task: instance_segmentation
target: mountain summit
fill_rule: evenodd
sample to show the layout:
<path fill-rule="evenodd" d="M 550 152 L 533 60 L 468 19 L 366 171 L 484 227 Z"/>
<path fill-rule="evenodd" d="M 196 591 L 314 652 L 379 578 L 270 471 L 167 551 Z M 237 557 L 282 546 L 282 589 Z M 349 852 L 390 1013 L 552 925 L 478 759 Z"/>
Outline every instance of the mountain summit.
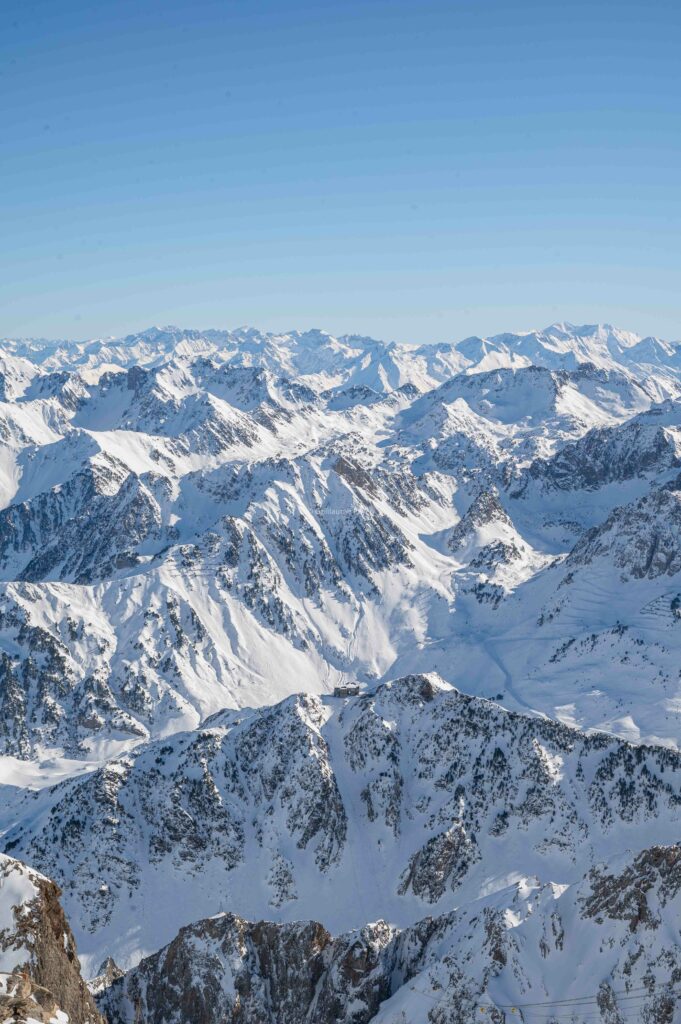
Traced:
<path fill-rule="evenodd" d="M 652 1024 L 670 1024 L 669 1001 L 681 975 L 672 925 L 677 906 L 681 664 L 681 347 L 609 327 L 560 323 L 543 330 L 416 347 L 315 331 L 151 329 L 122 339 L 69 342 L 7 341 L 0 344 L 0 829 L 4 851 L 60 885 L 86 974 L 110 1022 L 259 1021 L 445 1024 L 484 1009 L 500 1024 L 504 1007 L 584 997 L 594 1019 L 619 1024 L 630 998 Z"/>

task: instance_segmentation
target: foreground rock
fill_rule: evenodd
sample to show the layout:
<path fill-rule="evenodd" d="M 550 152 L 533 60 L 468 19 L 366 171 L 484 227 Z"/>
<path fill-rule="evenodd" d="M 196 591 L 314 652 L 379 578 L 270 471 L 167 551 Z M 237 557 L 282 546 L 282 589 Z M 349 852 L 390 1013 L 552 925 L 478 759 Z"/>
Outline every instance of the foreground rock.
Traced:
<path fill-rule="evenodd" d="M 1 1019 L 69 1022 L 73 1024 L 101 1024 L 102 1020 L 81 976 L 74 940 L 59 900 L 60 891 L 53 882 L 12 858 L 0 855 L 0 1015 Z"/>

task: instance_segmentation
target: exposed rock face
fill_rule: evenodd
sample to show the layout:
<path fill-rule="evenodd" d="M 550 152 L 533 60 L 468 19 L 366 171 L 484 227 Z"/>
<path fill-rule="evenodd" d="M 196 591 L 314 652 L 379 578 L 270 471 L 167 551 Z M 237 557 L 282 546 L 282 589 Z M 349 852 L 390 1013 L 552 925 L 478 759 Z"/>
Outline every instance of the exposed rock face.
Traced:
<path fill-rule="evenodd" d="M 38 581 L 51 578 L 70 579 L 77 583 L 89 583 L 112 574 L 118 569 L 134 566 L 139 560 L 136 548 L 145 543 L 162 541 L 160 508 L 153 492 L 153 479 L 142 479 L 128 474 L 127 468 L 116 459 L 100 454 L 59 488 L 18 505 L 14 505 L 0 513 L 0 550 L 2 554 L 2 570 L 19 580 Z"/>
<path fill-rule="evenodd" d="M 662 912 L 678 895 L 681 888 L 681 846 L 655 847 L 644 851 L 620 873 L 612 873 L 602 868 L 593 869 L 589 877 L 593 893 L 583 902 L 585 914 L 591 917 L 627 921 L 631 932 L 635 932 L 640 925 L 656 930 L 662 924 Z"/>
<path fill-rule="evenodd" d="M 468 541 L 481 527 L 502 525 L 503 526 L 512 527 L 512 521 L 501 505 L 497 491 L 482 491 L 475 499 L 459 524 L 451 532 L 448 543 L 451 550 L 455 551 Z"/>
<path fill-rule="evenodd" d="M 469 1021 L 480 993 L 558 996 L 576 970 L 571 941 L 603 968 L 588 981 L 608 1024 L 619 1024 L 618 990 L 674 975 L 675 952 L 659 939 L 676 904 L 674 854 L 625 866 L 612 860 L 624 849 L 678 841 L 680 806 L 681 685 L 678 669 L 681 647 L 681 347 L 605 328 L 556 325 L 548 330 L 427 348 L 401 347 L 358 337 L 158 329 L 120 341 L 50 346 L 10 342 L 0 357 L 0 753 L 32 764 L 5 766 L 31 787 L 8 789 L 0 806 L 1 842 L 60 883 L 89 977 L 109 955 L 126 968 L 170 941 L 179 989 L 153 956 L 142 973 L 117 981 L 115 963 L 104 965 L 92 987 L 134 994 L 132 1014 L 191 1013 L 299 1020 Z M 413 1006 L 407 979 L 430 969 L 425 1005 Z M 353 680 L 363 696 L 340 703 L 325 695 Z M 179 929 L 216 912 L 229 912 L 216 923 Z M 364 923 L 388 918 L 400 932 Z"/>
<path fill-rule="evenodd" d="M 455 528 L 447 536 L 447 549 L 466 567 L 459 572 L 457 581 L 459 593 L 473 595 L 479 603 L 495 609 L 510 590 L 535 572 L 541 560 L 516 530 L 511 518 L 502 505 L 496 488 L 480 491 Z"/>
<path fill-rule="evenodd" d="M 411 860 L 399 889 L 402 894 L 410 889 L 429 902 L 436 903 L 449 888 L 456 885 L 456 880 L 464 876 L 472 863 L 481 857 L 473 839 L 468 835 L 462 824 L 458 823 L 445 832 L 432 837 Z"/>
<path fill-rule="evenodd" d="M 148 958 L 101 994 L 99 1001 L 112 1024 L 215 1024 L 227 1020 L 251 1024 L 393 1024 L 466 1024 L 483 1006 L 489 1019 L 502 1022 L 513 1001 L 523 1006 L 527 1017 L 541 1013 L 549 1020 L 566 1018 L 611 1024 L 626 1018 L 631 1008 L 650 1024 L 670 1024 L 681 989 L 681 952 L 677 942 L 681 855 L 678 847 L 655 847 L 627 860 L 599 868 L 573 886 L 543 886 L 528 878 L 499 893 L 400 931 L 382 922 L 333 938 L 319 924 L 307 922 L 295 924 L 249 923 L 228 913 L 185 927 L 167 947 Z"/>
<path fill-rule="evenodd" d="M 79 946 L 93 975 L 106 954 L 129 967 L 136 951 L 158 948 L 195 915 L 225 908 L 248 918 L 309 919 L 315 911 L 334 934 L 383 915 L 404 925 L 487 891 L 490 880 L 514 871 L 568 883 L 584 869 L 651 835 L 667 843 L 676 837 L 681 819 L 681 754 L 667 748 L 635 746 L 601 734 L 588 735 L 549 720 L 510 713 L 497 705 L 461 694 L 433 676 L 411 676 L 347 701 L 299 696 L 270 709 L 220 713 L 196 731 L 157 741 L 100 769 L 18 801 L 11 815 L 16 824 L 4 836 L 5 848 L 37 864 L 63 884 L 68 914 L 77 924 Z M 149 892 L 170 893 L 174 895 L 161 916 L 145 913 Z M 131 915 L 137 920 L 134 935 L 126 927 Z"/>
<path fill-rule="evenodd" d="M 124 973 L 118 966 L 112 957 L 107 957 L 101 964 L 96 976 L 87 983 L 89 991 L 95 996 L 100 994 L 109 987 L 117 980 L 122 977 Z"/>
<path fill-rule="evenodd" d="M 111 1024 L 185 1024 L 215 1024 L 226 1019 L 244 1024 L 305 1024 L 313 1020 L 321 1024 L 342 1020 L 348 1024 L 364 1024 L 373 1019 L 382 1000 L 389 994 L 390 982 L 385 956 L 395 931 L 383 923 L 368 926 L 351 935 L 333 939 L 322 926 L 312 921 L 280 926 L 269 922 L 250 923 L 229 913 L 183 928 L 171 944 L 109 987 L 98 999 Z"/>
<path fill-rule="evenodd" d="M 550 687 L 515 701 L 533 670 L 550 681 L 561 672 L 536 643 L 528 670 L 517 664 L 483 691 L 483 680 L 498 673 L 499 661 L 482 639 L 490 632 L 513 632 L 519 617 L 548 618 L 550 596 L 535 610 L 536 591 L 552 589 L 546 566 L 605 523 L 614 510 L 665 483 L 681 459 L 681 364 L 676 346 L 604 328 L 557 328 L 433 348 L 386 345 L 368 338 L 297 332 L 276 337 L 256 332 L 153 330 L 118 341 L 54 344 L 8 341 L 0 349 L 0 585 L 0 752 L 30 760 L 57 753 L 82 760 L 192 727 L 220 708 L 270 704 L 300 689 L 320 693 L 350 675 L 367 684 L 413 671 L 431 671 L 436 641 L 439 671 L 465 690 L 479 680 L 480 691 L 555 716 Z M 681 722 L 659 711 L 643 735 L 681 741 Z M 590 679 L 576 720 L 593 727 L 615 717 L 615 707 L 588 719 Z M 599 590 L 597 614 L 608 617 L 618 596 L 612 584 Z M 666 673 L 663 655 L 649 643 L 651 686 Z M 630 577 L 658 581 L 656 598 L 678 563 L 673 559 L 663 574 Z M 597 673 L 606 676 L 611 659 L 603 659 Z"/>
<path fill-rule="evenodd" d="M 607 557 L 622 573 L 623 578 L 652 579 L 662 576 L 672 576 L 681 571 L 681 477 L 664 487 L 657 489 L 635 503 L 614 510 L 605 522 L 587 533 L 575 547 L 566 561 L 568 567 L 587 564 L 599 558 Z"/>
<path fill-rule="evenodd" d="M 2 855 L 0 864 L 0 971 L 19 973 L 24 979 L 21 983 L 8 985 L 8 990 L 23 996 L 29 1004 L 32 998 L 37 1001 L 45 1020 L 49 1020 L 57 1009 L 68 1015 L 70 1024 L 103 1024 L 93 1000 L 81 976 L 74 940 L 59 900 L 60 891 L 54 883 L 17 861 Z M 39 1012 L 31 1006 L 31 1013 L 37 1017 Z"/>
<path fill-rule="evenodd" d="M 652 475 L 677 468 L 681 465 L 681 433 L 678 428 L 658 425 L 655 415 L 647 414 L 638 417 L 625 426 L 595 428 L 577 441 L 566 444 L 550 460 L 535 460 L 528 469 L 530 479 L 543 482 L 544 486 L 561 490 L 596 490 L 610 483 L 626 481 L 636 477 Z"/>

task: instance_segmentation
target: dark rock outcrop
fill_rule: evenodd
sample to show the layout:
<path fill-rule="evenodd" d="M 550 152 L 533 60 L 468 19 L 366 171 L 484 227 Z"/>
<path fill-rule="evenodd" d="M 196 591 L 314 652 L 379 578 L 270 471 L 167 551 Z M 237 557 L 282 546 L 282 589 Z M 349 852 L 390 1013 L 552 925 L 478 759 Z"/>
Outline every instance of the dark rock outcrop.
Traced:
<path fill-rule="evenodd" d="M 59 899 L 60 891 L 56 884 L 19 862 L 3 855 L 0 859 L 0 902 L 4 922 L 13 917 L 13 925 L 0 929 L 0 969 L 17 975 L 17 980 L 8 982 L 8 1007 L 20 1011 L 22 1001 L 31 1008 L 31 1015 L 37 1017 L 43 1012 L 47 1020 L 56 1008 L 68 1014 L 69 1024 L 104 1024 L 82 977 L 74 940 Z"/>
<path fill-rule="evenodd" d="M 311 921 L 279 926 L 271 922 L 250 923 L 232 914 L 223 914 L 182 929 L 169 945 L 110 986 L 98 999 L 111 1024 L 217 1024 L 218 1020 L 244 1024 L 325 1024 L 342 1020 L 348 1024 L 368 1024 L 390 992 L 390 953 L 394 930 L 380 922 L 334 940 L 320 924 Z"/>

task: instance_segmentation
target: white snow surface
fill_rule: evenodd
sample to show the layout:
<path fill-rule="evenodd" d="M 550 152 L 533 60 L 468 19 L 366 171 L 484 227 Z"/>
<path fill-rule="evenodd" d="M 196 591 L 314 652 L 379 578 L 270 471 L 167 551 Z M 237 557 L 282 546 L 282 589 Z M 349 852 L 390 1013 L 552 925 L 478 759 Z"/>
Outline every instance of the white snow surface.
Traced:
<path fill-rule="evenodd" d="M 678 839 L 675 810 L 615 814 L 616 792 L 603 796 L 613 818 L 606 826 L 584 793 L 566 750 L 549 743 L 540 723 L 559 721 L 580 735 L 608 733 L 624 742 L 617 757 L 628 760 L 677 756 L 681 726 L 681 345 L 602 325 L 555 324 L 544 330 L 431 346 L 394 345 L 359 336 L 337 337 L 321 332 L 156 328 L 122 339 L 62 342 L 7 339 L 0 343 L 0 781 L 3 841 L 59 882 L 88 969 L 112 952 L 128 965 L 168 940 L 180 925 L 222 909 L 284 921 L 315 916 L 335 932 L 383 917 L 404 928 L 429 912 L 430 898 L 403 885 L 412 857 L 474 858 L 453 889 L 449 881 L 434 903 L 438 914 L 498 892 L 534 872 L 540 885 L 574 886 L 597 859 Z M 353 767 L 347 733 L 360 707 L 388 681 L 425 674 L 436 680 L 437 704 L 471 693 L 479 710 L 501 705 L 530 739 L 510 773 L 532 764 L 542 796 L 526 815 L 510 837 L 470 841 L 471 775 L 460 811 L 434 804 L 433 779 L 419 780 L 419 760 L 431 723 L 421 709 L 413 722 L 392 705 L 372 720 L 360 757 L 383 751 L 380 767 Z M 273 744 L 264 771 L 278 797 L 244 782 L 244 762 L 230 744 L 265 720 L 290 729 L 292 716 L 301 722 L 303 819 L 292 825 L 280 779 L 285 753 Z M 550 841 L 539 805 L 556 794 L 587 829 L 589 840 Z M 336 787 L 345 837 L 327 819 L 303 842 L 305 820 L 316 821 L 319 778 Z M 331 695 L 335 685 L 358 681 L 365 696 L 342 713 Z M 399 787 L 392 775 L 391 742 L 406 754 Z M 489 833 L 495 794 L 490 789 L 478 810 Z M 159 819 L 148 797 L 157 783 L 163 796 Z M 448 796 L 459 761 L 449 746 Z M 399 830 L 384 816 L 393 804 L 399 805 Z M 248 740 L 253 763 L 268 755 Z M 439 869 L 422 868 L 430 886 Z"/>
<path fill-rule="evenodd" d="M 124 339 L 78 343 L 3 341 L 6 385 L 0 408 L 0 641 L 12 707 L 0 746 L 6 756 L 100 760 L 145 740 L 193 726 L 221 708 L 266 704 L 302 689 L 319 694 L 348 679 L 368 685 L 409 672 L 433 670 L 465 691 L 631 738 L 677 744 L 681 735 L 679 704 L 678 560 L 638 562 L 634 573 L 621 572 L 636 546 L 657 544 L 659 518 L 677 507 L 681 453 L 680 346 L 610 328 L 557 324 L 543 331 L 430 347 L 398 346 L 360 337 L 335 338 L 323 332 L 193 331 L 159 327 Z M 587 566 L 567 572 L 565 559 L 586 534 L 613 515 L 642 517 L 640 533 L 622 551 L 602 545 Z M 483 495 L 495 495 L 501 511 L 468 527 L 471 509 Z"/>

